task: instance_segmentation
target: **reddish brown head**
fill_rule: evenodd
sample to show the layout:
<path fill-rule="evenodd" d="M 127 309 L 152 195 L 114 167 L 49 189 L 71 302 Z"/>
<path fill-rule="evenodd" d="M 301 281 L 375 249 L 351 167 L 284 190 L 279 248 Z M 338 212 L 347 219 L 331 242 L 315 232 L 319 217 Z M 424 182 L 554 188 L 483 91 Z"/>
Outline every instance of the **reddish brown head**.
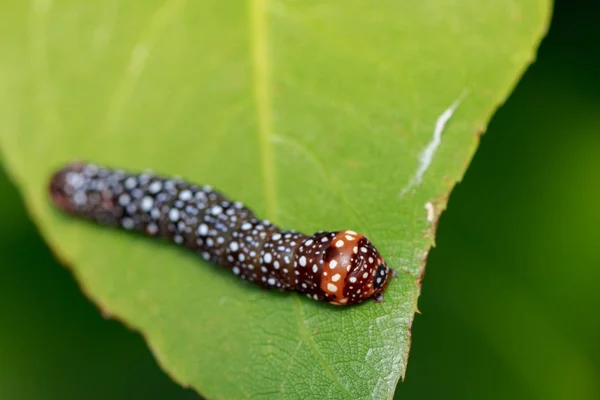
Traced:
<path fill-rule="evenodd" d="M 342 305 L 360 303 L 369 298 L 379 301 L 383 300 L 382 293 L 388 284 L 393 272 L 385 263 L 382 257 L 377 250 L 366 237 L 353 231 L 347 230 L 336 233 L 325 252 L 320 286 L 321 290 L 327 294 L 328 300 L 331 304 Z"/>

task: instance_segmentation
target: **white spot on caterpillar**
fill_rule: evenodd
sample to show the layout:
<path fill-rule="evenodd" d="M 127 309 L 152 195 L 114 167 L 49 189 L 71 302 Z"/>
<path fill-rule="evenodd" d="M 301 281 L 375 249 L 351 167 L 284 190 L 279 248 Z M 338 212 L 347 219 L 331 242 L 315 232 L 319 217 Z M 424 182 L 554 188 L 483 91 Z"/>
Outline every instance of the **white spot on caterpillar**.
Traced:
<path fill-rule="evenodd" d="M 68 173 L 66 176 L 66 183 L 74 188 L 79 188 L 84 182 L 85 181 L 81 174 L 75 173 Z"/>
<path fill-rule="evenodd" d="M 155 194 L 159 192 L 162 188 L 162 183 L 159 181 L 155 181 L 150 185 L 148 189 L 150 193 Z"/>
<path fill-rule="evenodd" d="M 357 277 L 350 277 L 349 280 L 351 283 L 355 283 L 357 279 L 355 278 Z"/>
<path fill-rule="evenodd" d="M 178 210 L 174 208 L 170 210 L 168 215 L 170 220 L 173 222 L 176 222 L 179 218 L 180 215 L 179 210 Z"/>
<path fill-rule="evenodd" d="M 134 226 L 134 221 L 130 218 L 124 218 L 122 221 L 122 225 L 125 229 L 129 230 L 133 228 Z"/>
<path fill-rule="evenodd" d="M 151 210 L 153 206 L 154 202 L 152 198 L 148 196 L 146 196 L 142 198 L 140 205 L 142 211 L 147 212 Z"/>
<path fill-rule="evenodd" d="M 232 241 L 229 246 L 232 251 L 237 251 L 239 248 L 239 246 L 237 242 L 236 241 Z"/>
<path fill-rule="evenodd" d="M 333 282 L 337 282 L 341 277 L 341 275 L 340 274 L 337 274 L 333 275 L 331 279 Z"/>
<path fill-rule="evenodd" d="M 156 224 L 152 223 L 147 226 L 147 230 L 148 234 L 153 235 L 155 235 L 157 232 L 158 234 L 158 228 Z"/>
<path fill-rule="evenodd" d="M 335 244 L 336 247 L 339 248 L 343 246 L 344 246 L 344 241 L 342 240 L 338 240 Z"/>
<path fill-rule="evenodd" d="M 133 177 L 128 177 L 125 181 L 124 186 L 129 190 L 131 190 L 136 187 L 137 183 L 135 178 Z"/>
<path fill-rule="evenodd" d="M 327 285 L 327 289 L 331 292 L 337 292 L 338 288 L 335 284 L 329 283 Z"/>
<path fill-rule="evenodd" d="M 330 260 L 329 267 L 330 269 L 334 269 L 337 265 L 337 261 L 336 260 L 332 260 L 331 262 Z"/>
<path fill-rule="evenodd" d="M 306 265 L 306 258 L 305 256 L 301 256 L 299 260 L 299 264 L 303 267 L 307 266 Z"/>
<path fill-rule="evenodd" d="M 203 236 L 207 235 L 208 231 L 208 226 L 205 224 L 200 224 L 197 231 L 198 231 L 198 234 Z"/>
<path fill-rule="evenodd" d="M 122 194 L 119 198 L 119 204 L 122 206 L 126 206 L 130 203 L 131 199 L 129 195 L 127 194 Z"/>
<path fill-rule="evenodd" d="M 80 206 L 84 205 L 87 201 L 87 197 L 85 193 L 82 191 L 77 191 L 73 197 L 73 201 L 76 205 Z"/>
<path fill-rule="evenodd" d="M 265 253 L 263 257 L 264 262 L 270 263 L 272 261 L 272 257 L 271 253 Z"/>
<path fill-rule="evenodd" d="M 180 193 L 179 198 L 180 200 L 185 201 L 190 200 L 192 197 L 192 193 L 191 191 L 186 189 L 187 190 L 184 190 Z"/>

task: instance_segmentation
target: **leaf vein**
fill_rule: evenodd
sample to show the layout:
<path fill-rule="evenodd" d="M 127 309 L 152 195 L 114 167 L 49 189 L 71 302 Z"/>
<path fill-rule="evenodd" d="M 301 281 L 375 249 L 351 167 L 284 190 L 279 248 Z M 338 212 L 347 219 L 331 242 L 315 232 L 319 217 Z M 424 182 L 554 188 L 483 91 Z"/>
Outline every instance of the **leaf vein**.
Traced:
<path fill-rule="evenodd" d="M 267 0 L 250 0 L 251 23 L 250 28 L 251 48 L 254 68 L 253 73 L 253 87 L 256 104 L 257 120 L 258 125 L 257 129 L 263 182 L 265 193 L 265 204 L 267 218 L 274 220 L 277 208 L 277 204 L 274 173 L 272 142 L 271 144 L 272 126 L 271 103 L 269 88 L 270 70 L 268 48 L 267 7 Z"/>
<path fill-rule="evenodd" d="M 299 331 L 299 333 L 303 340 L 308 346 L 314 358 L 321 366 L 323 370 L 329 377 L 334 384 L 340 389 L 342 393 L 346 394 L 348 398 L 353 398 L 352 394 L 349 391 L 340 381 L 339 377 L 331 367 L 329 363 L 323 357 L 313 338 L 308 331 L 306 326 L 300 298 L 296 296 L 295 301 Z"/>

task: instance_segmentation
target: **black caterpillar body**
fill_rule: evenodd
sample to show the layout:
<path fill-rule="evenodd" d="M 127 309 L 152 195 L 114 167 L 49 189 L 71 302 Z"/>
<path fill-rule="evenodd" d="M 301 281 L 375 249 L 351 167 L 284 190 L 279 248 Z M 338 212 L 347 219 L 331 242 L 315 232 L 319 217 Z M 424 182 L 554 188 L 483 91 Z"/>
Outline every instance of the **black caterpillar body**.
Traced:
<path fill-rule="evenodd" d="M 395 272 L 386 265 L 379 253 L 366 237 L 350 230 L 335 232 L 319 232 L 309 236 L 293 231 L 283 231 L 268 221 L 259 219 L 239 202 L 232 202 L 209 186 L 198 186 L 176 178 L 159 177 L 149 172 L 135 174 L 101 167 L 91 164 L 73 163 L 56 172 L 50 183 L 50 195 L 53 203 L 67 213 L 89 219 L 102 224 L 140 232 L 150 236 L 163 237 L 197 252 L 206 260 L 230 270 L 240 278 L 257 283 L 265 287 L 304 293 L 310 298 L 338 305 L 346 305 L 360 303 L 369 298 L 383 300 L 382 294 Z"/>

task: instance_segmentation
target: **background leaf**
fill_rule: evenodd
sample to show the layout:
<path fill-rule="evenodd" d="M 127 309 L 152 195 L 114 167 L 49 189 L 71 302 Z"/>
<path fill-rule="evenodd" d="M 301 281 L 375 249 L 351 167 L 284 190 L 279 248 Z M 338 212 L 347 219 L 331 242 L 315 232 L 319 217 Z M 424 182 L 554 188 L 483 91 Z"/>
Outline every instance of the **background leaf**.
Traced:
<path fill-rule="evenodd" d="M 318 2 L 156 2 L 37 2 L 1 5 L 4 24 L 0 86 L 3 128 L 0 136 L 4 157 L 44 235 L 64 261 L 71 265 L 84 289 L 106 313 L 116 315 L 145 334 L 159 361 L 176 380 L 214 398 L 265 397 L 305 397 L 318 392 L 319 397 L 389 397 L 405 368 L 411 324 L 425 258 L 434 236 L 424 205 L 431 201 L 439 214 L 451 187 L 461 176 L 492 110 L 502 101 L 531 57 L 546 23 L 548 2 L 540 0 L 517 5 L 508 1 L 483 6 L 477 2 L 382 2 L 375 7 L 363 1 L 345 2 L 343 6 Z M 178 249 L 68 219 L 51 209 L 46 198 L 47 179 L 54 168 L 74 157 L 134 169 L 147 168 L 214 185 L 282 226 L 307 231 L 347 228 L 363 231 L 374 241 L 390 263 L 403 272 L 388 290 L 387 303 L 340 309 L 247 286 Z M 467 94 L 444 132 L 443 141 L 421 185 L 401 196 L 417 168 L 417 158 L 430 141 L 436 118 L 463 94 Z"/>

